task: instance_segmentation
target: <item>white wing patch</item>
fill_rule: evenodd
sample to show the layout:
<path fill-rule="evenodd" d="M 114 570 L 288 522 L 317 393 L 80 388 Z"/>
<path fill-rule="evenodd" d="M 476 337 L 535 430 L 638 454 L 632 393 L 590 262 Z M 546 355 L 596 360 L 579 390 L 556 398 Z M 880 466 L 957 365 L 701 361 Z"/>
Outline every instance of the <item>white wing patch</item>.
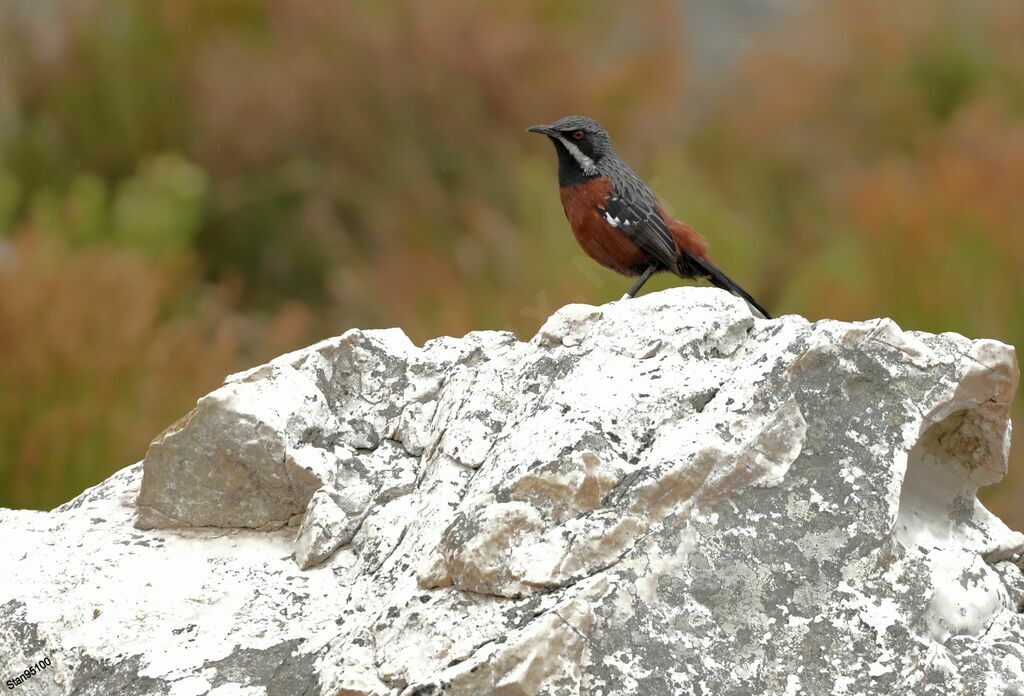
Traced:
<path fill-rule="evenodd" d="M 612 224 L 642 249 L 653 256 L 668 268 L 674 268 L 679 254 L 669 228 L 656 210 L 656 202 L 644 200 L 633 202 L 617 193 L 608 198 L 607 208 L 601 207 L 599 211 L 608 223 Z"/>

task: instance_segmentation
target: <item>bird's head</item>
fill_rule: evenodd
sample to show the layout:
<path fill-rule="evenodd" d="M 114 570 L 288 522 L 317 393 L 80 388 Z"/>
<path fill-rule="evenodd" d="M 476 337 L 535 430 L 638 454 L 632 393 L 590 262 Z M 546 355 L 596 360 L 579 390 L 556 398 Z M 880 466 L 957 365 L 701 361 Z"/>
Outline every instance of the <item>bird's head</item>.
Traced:
<path fill-rule="evenodd" d="M 606 157 L 615 153 L 608 133 L 598 121 L 588 117 L 574 115 L 564 117 L 549 125 L 538 125 L 530 127 L 527 131 L 545 135 L 552 141 L 558 154 L 560 179 L 564 184 L 568 180 L 583 180 L 598 175 L 598 164 Z"/>

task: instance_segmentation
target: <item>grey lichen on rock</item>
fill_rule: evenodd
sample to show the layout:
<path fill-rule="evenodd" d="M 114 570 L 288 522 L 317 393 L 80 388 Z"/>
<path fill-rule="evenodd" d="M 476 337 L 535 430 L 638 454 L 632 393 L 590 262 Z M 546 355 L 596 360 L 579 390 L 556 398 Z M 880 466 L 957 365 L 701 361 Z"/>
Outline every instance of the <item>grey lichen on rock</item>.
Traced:
<path fill-rule="evenodd" d="M 145 460 L 50 514 L 0 511 L 2 532 L 22 542 L 1 552 L 9 580 L 0 580 L 0 603 L 14 628 L 0 633 L 0 655 L 53 654 L 59 662 L 39 693 L 68 693 L 76 683 L 111 693 L 136 689 L 213 694 L 232 685 L 255 693 L 388 694 L 1024 694 L 1024 535 L 1010 530 L 978 503 L 976 491 L 1005 475 L 1017 365 L 1013 348 L 994 341 L 904 331 L 887 319 L 859 323 L 751 318 L 743 303 L 718 290 L 687 288 L 596 307 L 572 304 L 556 312 L 528 343 L 502 332 L 481 332 L 414 345 L 398 330 L 349 332 L 232 377 L 154 441 Z M 15 548 L 65 548 L 63 556 L 26 555 Z"/>

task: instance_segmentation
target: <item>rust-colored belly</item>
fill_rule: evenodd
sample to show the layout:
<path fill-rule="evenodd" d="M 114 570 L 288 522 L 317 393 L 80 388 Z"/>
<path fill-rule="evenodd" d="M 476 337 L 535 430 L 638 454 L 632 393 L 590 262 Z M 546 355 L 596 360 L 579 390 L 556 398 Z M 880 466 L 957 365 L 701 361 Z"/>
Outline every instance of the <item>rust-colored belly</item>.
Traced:
<path fill-rule="evenodd" d="M 650 262 L 650 256 L 619 230 L 609 225 L 597 208 L 605 206 L 612 187 L 611 181 L 603 176 L 579 184 L 560 188 L 560 194 L 562 203 L 575 238 L 587 255 L 605 267 L 627 276 L 635 276 L 642 272 Z"/>

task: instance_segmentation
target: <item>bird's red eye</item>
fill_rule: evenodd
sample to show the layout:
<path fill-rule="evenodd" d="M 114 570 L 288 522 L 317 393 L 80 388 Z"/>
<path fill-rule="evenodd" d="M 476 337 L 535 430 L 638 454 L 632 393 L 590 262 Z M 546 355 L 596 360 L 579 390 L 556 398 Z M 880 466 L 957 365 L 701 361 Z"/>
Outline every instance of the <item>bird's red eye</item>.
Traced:
<path fill-rule="evenodd" d="M 576 140 L 582 140 L 585 136 L 585 132 L 581 130 L 577 130 L 572 133 L 572 138 Z"/>

